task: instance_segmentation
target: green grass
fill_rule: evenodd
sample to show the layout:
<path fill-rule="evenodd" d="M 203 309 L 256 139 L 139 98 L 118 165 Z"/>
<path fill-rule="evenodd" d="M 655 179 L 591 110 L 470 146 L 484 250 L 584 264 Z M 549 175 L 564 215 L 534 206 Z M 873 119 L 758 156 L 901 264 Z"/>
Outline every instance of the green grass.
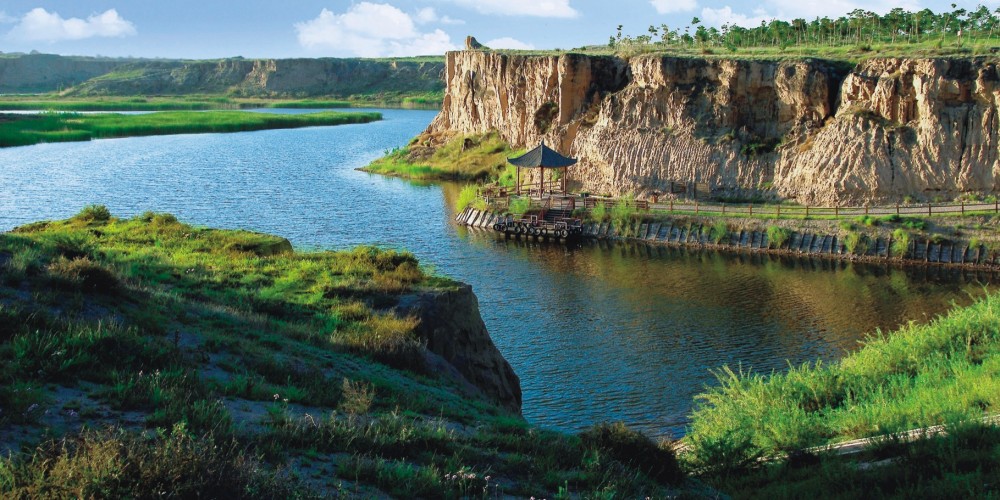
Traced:
<path fill-rule="evenodd" d="M 266 107 L 271 108 L 308 109 L 346 108 L 351 107 L 351 103 L 343 100 L 328 100 L 306 99 L 305 100 L 283 101 L 273 102 L 267 103 Z"/>
<path fill-rule="evenodd" d="M 485 135 L 455 136 L 434 147 L 413 143 L 404 148 L 386 152 L 386 156 L 361 169 L 368 172 L 421 180 L 484 180 L 498 177 L 506 170 L 507 158 L 516 154 L 498 134 L 494 132 Z"/>
<path fill-rule="evenodd" d="M 0 236 L 0 446 L 16 450 L 0 457 L 0 497 L 88 496 L 150 497 L 167 488 L 180 495 L 233 493 L 247 497 L 381 496 L 452 498 L 482 494 L 555 497 L 561 490 L 580 496 L 664 497 L 686 488 L 683 478 L 656 464 L 674 459 L 670 448 L 618 425 L 590 437 L 541 430 L 463 388 L 461 383 L 428 367 L 426 345 L 417 337 L 418 319 L 396 308 L 405 297 L 455 290 L 456 282 L 426 273 L 410 253 L 367 247 L 338 251 L 296 253 L 285 239 L 268 235 L 192 227 L 167 214 L 148 213 L 123 221 L 101 206 L 89 206 L 70 220 L 30 224 Z M 635 460 L 629 450 L 640 450 L 656 462 Z M 125 417 L 136 424 L 125 430 L 114 424 Z M 66 418 L 67 426 L 50 427 L 51 418 Z M 13 443 L 2 436 L 23 436 Z"/>
<path fill-rule="evenodd" d="M 704 481 L 736 498 L 761 499 L 784 498 L 990 498 L 996 496 L 996 485 L 1000 480 L 1000 456 L 996 453 L 1000 442 L 1000 431 L 997 427 L 972 423 L 958 423 L 949 427 L 947 436 L 935 436 L 905 446 L 892 438 L 873 444 L 861 455 L 843 458 L 824 454 L 803 454 L 784 460 L 757 465 L 754 469 L 724 474 L 712 474 L 702 477 Z"/>
<path fill-rule="evenodd" d="M 793 367 L 786 373 L 769 375 L 723 369 L 718 372 L 719 385 L 700 396 L 688 437 L 699 462 L 709 464 L 726 457 L 732 462 L 856 438 L 874 436 L 963 419 L 973 419 L 995 412 L 1000 399 L 1000 315 L 1000 297 L 989 296 L 968 307 L 956 310 L 926 325 L 908 325 L 891 334 L 877 334 L 866 342 L 863 348 L 833 364 L 816 363 Z"/>
<path fill-rule="evenodd" d="M 849 43 L 835 45 L 821 44 L 801 44 L 784 47 L 770 44 L 738 48 L 735 52 L 721 45 L 710 46 L 703 48 L 695 44 L 678 44 L 664 45 L 660 43 L 636 44 L 612 48 L 605 44 L 576 48 L 571 51 L 545 50 L 518 51 L 512 50 L 495 50 L 494 52 L 523 55 L 553 56 L 569 52 L 593 55 L 613 55 L 627 59 L 638 56 L 648 55 L 716 60 L 793 60 L 807 58 L 821 59 L 849 64 L 855 64 L 871 58 L 892 57 L 920 58 L 989 56 L 998 41 L 982 39 L 958 47 L 955 36 L 948 36 L 943 44 L 938 45 L 941 39 L 937 37 L 924 39 L 919 43 L 896 42 L 880 42 L 860 45 Z"/>
<path fill-rule="evenodd" d="M 0 115 L 0 147 L 20 146 L 48 142 L 83 141 L 104 138 L 191 133 L 214 133 L 357 123 L 365 123 L 381 119 L 380 113 L 350 113 L 328 112 L 297 115 L 280 115 L 234 111 L 211 111 L 207 112 L 162 112 L 139 115 L 106 114 L 88 115 L 65 113 L 48 113 L 37 115 Z"/>
<path fill-rule="evenodd" d="M 766 231 L 768 243 L 770 248 L 782 248 L 791 236 L 791 230 L 787 228 L 776 226 L 768 226 Z"/>
<path fill-rule="evenodd" d="M 477 186 L 472 184 L 463 186 L 456 201 L 456 212 L 462 212 L 467 207 L 473 204 L 478 198 L 478 192 L 479 190 Z"/>

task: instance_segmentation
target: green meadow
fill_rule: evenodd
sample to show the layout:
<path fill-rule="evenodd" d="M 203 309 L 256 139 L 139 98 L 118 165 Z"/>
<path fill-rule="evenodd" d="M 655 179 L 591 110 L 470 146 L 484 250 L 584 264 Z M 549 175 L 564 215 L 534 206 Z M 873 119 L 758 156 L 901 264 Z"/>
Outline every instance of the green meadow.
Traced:
<path fill-rule="evenodd" d="M 380 120 L 381 114 L 372 112 L 360 113 L 327 112 L 292 115 L 269 114 L 238 111 L 171 111 L 135 115 L 105 114 L 44 113 L 32 115 L 0 114 L 0 147 L 21 146 L 49 142 L 86 141 L 94 139 L 137 136 L 201 133 L 218 133 L 363 123 Z"/>

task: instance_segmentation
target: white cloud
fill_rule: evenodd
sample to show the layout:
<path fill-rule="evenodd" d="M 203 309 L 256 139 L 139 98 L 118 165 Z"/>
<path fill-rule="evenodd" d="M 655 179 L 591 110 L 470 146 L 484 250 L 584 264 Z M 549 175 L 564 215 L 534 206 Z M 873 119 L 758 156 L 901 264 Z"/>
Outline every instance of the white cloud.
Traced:
<path fill-rule="evenodd" d="M 415 17 L 417 22 L 422 24 L 434 22 L 438 20 L 438 17 L 434 9 L 430 7 L 426 7 L 418 11 Z"/>
<path fill-rule="evenodd" d="M 774 18 L 761 8 L 755 9 L 752 15 L 747 15 L 734 12 L 731 7 L 726 6 L 718 9 L 706 8 L 702 8 L 701 18 L 702 22 L 709 26 L 721 26 L 724 24 L 740 26 L 746 28 L 750 28 L 760 26 L 761 22 L 767 22 Z"/>
<path fill-rule="evenodd" d="M 671 13 L 692 11 L 697 8 L 697 0 L 650 0 L 650 2 L 659 14 L 667 14 Z"/>
<path fill-rule="evenodd" d="M 78 40 L 96 37 L 120 37 L 136 35 L 137 31 L 133 23 L 122 18 L 115 9 L 110 9 L 100 14 L 93 14 L 85 20 L 80 18 L 71 18 L 65 19 L 55 12 L 49 12 L 43 8 L 35 8 L 23 16 L 18 23 L 8 34 L 8 38 L 24 41 L 41 41 L 54 42 L 68 40 Z"/>
<path fill-rule="evenodd" d="M 749 13 L 736 12 L 729 5 L 719 8 L 702 8 L 702 18 L 706 25 L 717 26 L 724 24 L 734 24 L 745 27 L 755 27 L 760 25 L 761 21 L 769 22 L 773 19 L 789 20 L 797 18 L 802 18 L 810 21 L 818 17 L 826 17 L 835 18 L 844 16 L 856 9 L 861 9 L 884 13 L 897 6 L 913 12 L 922 8 L 917 0 L 874 0 L 863 2 L 848 0 L 825 0 L 821 2 L 813 2 L 798 0 L 767 0 L 762 3 L 763 7 L 757 7 Z"/>
<path fill-rule="evenodd" d="M 429 6 L 418 11 L 415 17 L 415 21 L 420 24 L 438 23 L 446 25 L 464 25 L 466 21 L 452 18 L 449 16 L 438 16 L 435 10 Z"/>
<path fill-rule="evenodd" d="M 11 24 L 17 22 L 17 19 L 6 14 L 4 11 L 0 10 L 0 24 Z"/>
<path fill-rule="evenodd" d="M 379 4 L 363 2 L 352 6 L 342 14 L 337 14 L 325 9 L 314 19 L 294 24 L 299 42 L 305 48 L 317 51 L 330 51 L 338 55 L 349 55 L 367 57 L 440 54 L 457 48 L 451 41 L 448 34 L 439 29 L 425 34 L 417 30 L 416 24 L 437 17 L 432 9 L 424 9 L 416 14 L 416 19 L 390 4 Z"/>
<path fill-rule="evenodd" d="M 509 15 L 563 18 L 576 18 L 580 13 L 570 6 L 570 0 L 450 0 L 457 4 L 477 11 L 484 14 Z"/>
<path fill-rule="evenodd" d="M 502 37 L 496 39 L 490 40 L 483 43 L 486 46 L 492 49 L 504 49 L 527 50 L 531 50 L 535 49 L 535 46 L 510 37 Z"/>

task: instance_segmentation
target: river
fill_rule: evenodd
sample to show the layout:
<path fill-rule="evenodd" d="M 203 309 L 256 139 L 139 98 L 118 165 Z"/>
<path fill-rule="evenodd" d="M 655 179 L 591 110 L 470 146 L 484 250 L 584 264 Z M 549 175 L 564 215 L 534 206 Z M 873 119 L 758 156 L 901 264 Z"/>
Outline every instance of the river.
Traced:
<path fill-rule="evenodd" d="M 727 365 L 766 373 L 816 359 L 832 360 L 857 347 L 868 331 L 891 329 L 909 321 L 925 321 L 985 290 L 971 275 L 949 270 L 902 269 L 835 262 L 681 250 L 635 245 L 582 244 L 571 246 L 504 241 L 485 231 L 473 231 L 454 226 L 452 204 L 459 188 L 453 185 L 422 185 L 355 171 L 393 147 L 402 146 L 426 127 L 436 112 L 387 109 L 383 121 L 369 124 L 225 134 L 177 135 L 38 145 L 0 150 L 0 231 L 38 220 L 67 218 L 89 203 L 106 204 L 117 217 L 129 217 L 149 210 L 172 213 L 188 223 L 216 227 L 249 229 L 286 236 L 298 249 L 337 248 L 374 244 L 408 249 L 436 272 L 470 283 L 478 296 L 484 320 L 496 343 L 522 380 L 525 417 L 538 425 L 573 431 L 603 420 L 622 420 L 655 436 L 682 434 L 695 395 L 715 380 L 711 371 Z"/>

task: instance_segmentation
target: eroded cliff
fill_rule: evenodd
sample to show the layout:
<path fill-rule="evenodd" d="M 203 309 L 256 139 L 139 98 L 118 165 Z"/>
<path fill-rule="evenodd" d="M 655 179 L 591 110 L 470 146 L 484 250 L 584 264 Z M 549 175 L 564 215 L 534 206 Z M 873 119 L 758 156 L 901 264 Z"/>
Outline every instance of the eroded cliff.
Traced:
<path fill-rule="evenodd" d="M 909 197 L 916 199 L 950 198 L 965 192 L 993 193 L 998 165 L 998 72 L 994 58 L 942 59 L 874 59 L 850 68 L 842 64 L 814 59 L 776 61 L 700 59 L 647 56 L 625 59 L 567 54 L 559 56 L 518 56 L 476 51 L 448 53 L 446 63 L 446 95 L 443 108 L 421 141 L 428 142 L 457 133 L 482 133 L 494 129 L 515 146 L 530 146 L 543 139 L 581 160 L 569 175 L 580 189 L 611 194 L 665 192 L 683 186 L 722 195 L 768 194 L 809 204 L 889 202 Z"/>
<path fill-rule="evenodd" d="M 522 396 L 519 378 L 494 344 L 480 315 L 478 300 L 469 285 L 462 285 L 453 290 L 429 292 L 407 297 L 402 300 L 398 307 L 409 314 L 417 316 L 420 320 L 417 333 L 426 344 L 428 351 L 446 363 L 439 363 L 432 357 L 428 361 L 431 367 L 443 371 L 457 370 L 457 376 L 470 384 L 473 389 L 480 392 L 504 408 L 519 414 L 521 410 Z"/>

